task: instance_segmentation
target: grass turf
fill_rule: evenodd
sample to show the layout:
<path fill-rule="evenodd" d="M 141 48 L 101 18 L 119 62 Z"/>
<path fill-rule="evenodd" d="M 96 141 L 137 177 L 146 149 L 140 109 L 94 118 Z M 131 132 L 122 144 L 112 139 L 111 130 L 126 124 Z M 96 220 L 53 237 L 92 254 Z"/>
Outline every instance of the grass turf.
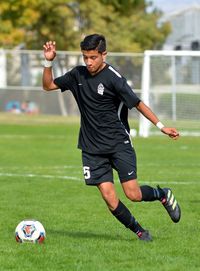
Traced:
<path fill-rule="evenodd" d="M 198 255 L 200 241 L 199 240 L 200 221 L 199 206 L 200 172 L 199 168 L 200 154 L 200 138 L 184 137 L 177 141 L 173 141 L 164 136 L 151 137 L 147 139 L 137 138 L 133 139 L 138 158 L 138 171 L 140 184 L 171 186 L 182 208 L 182 219 L 177 225 L 172 222 L 159 202 L 147 203 L 132 203 L 125 198 L 115 173 L 116 189 L 121 199 L 129 208 L 143 226 L 149 229 L 154 239 L 152 243 L 144 243 L 138 240 L 134 234 L 122 226 L 108 211 L 96 188 L 85 186 L 82 175 L 81 158 L 80 150 L 76 149 L 78 132 L 78 120 L 74 119 L 52 117 L 16 116 L 5 115 L 0 117 L 1 128 L 0 133 L 0 188 L 1 192 L 0 201 L 0 270 L 47 270 L 121 271 L 137 270 L 141 271 L 156 270 L 169 271 L 200 270 Z M 44 245 L 24 244 L 17 244 L 14 238 L 14 230 L 18 223 L 25 218 L 35 218 L 42 222 L 46 230 L 47 237 Z"/>

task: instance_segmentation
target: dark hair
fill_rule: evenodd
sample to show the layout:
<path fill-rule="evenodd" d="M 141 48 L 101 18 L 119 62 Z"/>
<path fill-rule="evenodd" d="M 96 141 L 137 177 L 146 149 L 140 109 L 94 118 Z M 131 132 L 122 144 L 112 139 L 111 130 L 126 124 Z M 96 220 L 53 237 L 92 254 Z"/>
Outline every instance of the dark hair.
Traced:
<path fill-rule="evenodd" d="M 94 50 L 99 50 L 97 51 L 101 53 L 105 51 L 106 51 L 106 41 L 104 36 L 102 35 L 97 34 L 93 34 L 85 37 L 84 39 L 80 44 L 81 50 L 87 50 L 85 51 Z"/>

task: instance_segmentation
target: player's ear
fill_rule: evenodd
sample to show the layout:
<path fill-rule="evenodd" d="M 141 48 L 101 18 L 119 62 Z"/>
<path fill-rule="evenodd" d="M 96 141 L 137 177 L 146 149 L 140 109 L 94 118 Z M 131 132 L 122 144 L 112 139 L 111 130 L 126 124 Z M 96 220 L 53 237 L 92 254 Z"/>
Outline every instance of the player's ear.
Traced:
<path fill-rule="evenodd" d="M 104 62 L 106 60 L 107 52 L 108 51 L 104 51 L 102 54 L 103 60 Z"/>

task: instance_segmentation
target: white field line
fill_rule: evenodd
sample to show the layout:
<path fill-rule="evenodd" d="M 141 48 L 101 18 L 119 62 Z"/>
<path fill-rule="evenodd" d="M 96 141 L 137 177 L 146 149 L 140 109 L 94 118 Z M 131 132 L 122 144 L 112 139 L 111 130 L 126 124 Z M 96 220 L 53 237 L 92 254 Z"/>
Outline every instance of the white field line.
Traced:
<path fill-rule="evenodd" d="M 32 178 L 36 178 L 53 179 L 59 179 L 68 180 L 83 181 L 84 179 L 85 178 L 81 179 L 76 177 L 63 175 L 64 176 L 53 175 L 49 175 L 31 174 L 24 174 L 6 173 L 0 173 L 0 177 L 19 177 Z M 181 185 L 196 185 L 200 184 L 200 182 L 196 181 L 191 182 L 183 181 L 178 182 L 176 181 L 169 181 L 168 184 Z M 153 184 L 165 184 L 168 182 L 164 181 L 149 181 L 146 183 Z"/>
<path fill-rule="evenodd" d="M 183 136 L 188 136 L 199 137 L 200 136 L 200 132 L 196 131 L 180 131 L 180 135 Z M 150 135 L 158 135 L 159 137 L 160 133 L 159 131 L 158 131 L 150 131 Z"/>
<path fill-rule="evenodd" d="M 53 169 L 82 169 L 82 167 L 80 166 L 66 165 L 63 165 L 59 166 L 31 166 L 32 169 L 50 169 L 48 170 Z M 0 170 L 9 170 L 7 169 L 15 170 L 30 169 L 30 166 L 9 166 L 5 167 L 7 166 L 1 167 L 0 165 Z"/>
<path fill-rule="evenodd" d="M 57 165 L 49 166 L 41 165 L 32 166 L 31 164 L 31 168 L 35 170 L 46 169 L 52 170 L 53 169 L 63 170 L 66 169 L 71 169 L 82 170 L 82 166 L 81 163 L 79 167 L 79 165 Z M 23 170 L 30 169 L 30 166 L 0 166 L 0 170 L 2 171 L 11 170 L 18 170 L 22 171 Z M 184 167 L 188 166 L 188 163 L 176 163 L 175 165 L 171 165 L 171 162 L 167 162 L 169 163 L 165 163 L 165 165 L 169 165 L 171 168 L 176 167 L 174 168 L 180 167 Z M 149 163 L 144 166 L 147 167 L 151 167 L 153 166 L 154 168 L 157 167 L 160 169 L 160 164 L 154 164 L 156 163 L 147 162 Z M 193 163 L 189 166 L 192 167 L 199 168 L 199 164 L 197 161 L 197 163 Z"/>
<path fill-rule="evenodd" d="M 27 174 L 23 174 L 9 173 L 0 173 L 0 177 L 19 177 L 34 178 L 38 178 L 55 179 L 60 179 L 71 180 L 82 181 L 82 179 L 76 177 L 70 176 L 66 176 L 50 175 L 49 175 L 32 174 L 32 173 Z"/>
<path fill-rule="evenodd" d="M 15 134 L 2 134 L 1 136 L 0 134 L 0 138 L 11 139 L 16 139 L 14 138 L 25 140 L 23 139 L 37 138 L 41 138 L 43 137 L 47 139 L 66 139 L 66 136 L 64 135 L 47 135 L 43 134 L 37 135 L 25 135 L 19 134 L 21 135 Z"/>
<path fill-rule="evenodd" d="M 31 135 L 13 134 L 1 134 L 0 136 L 0 140 L 1 138 L 4 139 L 20 139 L 24 140 L 28 139 L 28 140 L 32 138 L 38 138 L 53 139 L 66 140 L 66 136 L 64 135 L 49 135 L 43 134 L 35 135 Z M 187 136 L 198 137 L 200 136 L 200 132 L 198 131 L 180 131 L 181 136 Z M 150 131 L 150 135 L 156 136 L 160 136 L 161 135 L 159 131 Z"/>

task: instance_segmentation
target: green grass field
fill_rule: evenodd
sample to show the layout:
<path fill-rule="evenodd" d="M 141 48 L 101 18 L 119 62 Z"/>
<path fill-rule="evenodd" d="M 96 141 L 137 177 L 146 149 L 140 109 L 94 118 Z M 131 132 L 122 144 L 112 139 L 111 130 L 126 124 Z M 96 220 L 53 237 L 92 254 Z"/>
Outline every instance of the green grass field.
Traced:
<path fill-rule="evenodd" d="M 128 207 L 145 228 L 149 229 L 154 239 L 152 243 L 144 243 L 137 239 L 133 233 L 123 227 L 109 212 L 95 187 L 87 187 L 83 181 L 81 161 L 81 152 L 76 148 L 79 125 L 79 120 L 60 117 L 28 116 L 15 116 L 0 114 L 0 121 L 0 262 L 0 270 L 18 270 L 22 271 L 31 270 L 104 271 L 127 271 L 131 270 L 144 271 L 185 271 L 200 270 L 199 252 L 200 240 L 200 141 L 200 137 L 183 137 L 178 141 L 174 141 L 163 135 L 146 139 L 136 137 L 133 141 L 137 152 L 138 160 L 138 173 L 140 184 L 159 185 L 172 188 L 182 208 L 182 219 L 177 225 L 172 222 L 159 202 L 147 203 L 131 203 L 123 194 L 117 176 L 115 177 L 116 188 L 121 199 Z M 41 245 L 33 244 L 20 244 L 15 241 L 14 234 L 15 228 L 19 222 L 26 218 L 35 218 L 42 222 L 46 230 L 47 237 L 45 243 Z"/>

